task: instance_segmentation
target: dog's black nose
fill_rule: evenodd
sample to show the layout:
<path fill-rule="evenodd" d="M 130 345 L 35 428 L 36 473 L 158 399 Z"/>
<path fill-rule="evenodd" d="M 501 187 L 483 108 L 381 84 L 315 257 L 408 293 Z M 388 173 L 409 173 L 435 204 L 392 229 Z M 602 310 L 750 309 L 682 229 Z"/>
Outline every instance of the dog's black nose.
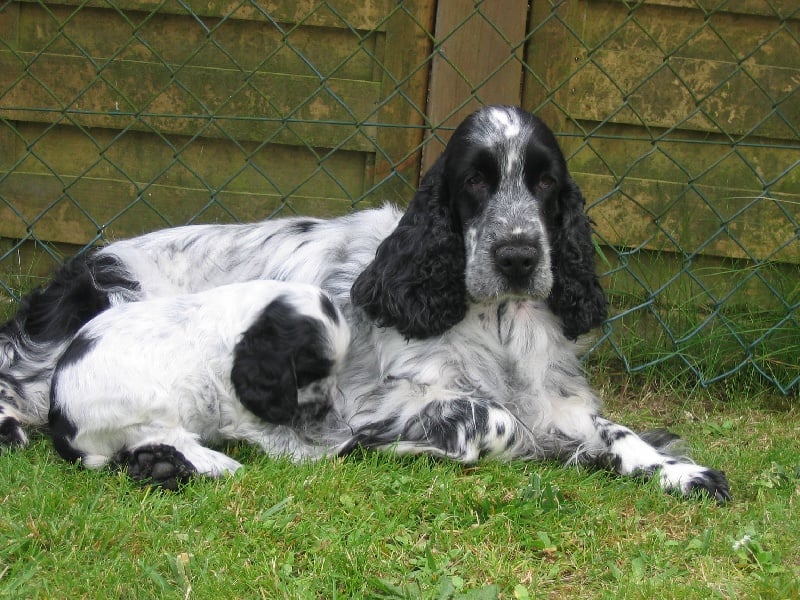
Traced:
<path fill-rule="evenodd" d="M 497 268 L 504 276 L 513 281 L 518 281 L 527 278 L 531 275 L 538 263 L 539 259 L 539 249 L 537 244 L 525 242 L 515 242 L 497 245 L 494 250 L 494 260 Z"/>

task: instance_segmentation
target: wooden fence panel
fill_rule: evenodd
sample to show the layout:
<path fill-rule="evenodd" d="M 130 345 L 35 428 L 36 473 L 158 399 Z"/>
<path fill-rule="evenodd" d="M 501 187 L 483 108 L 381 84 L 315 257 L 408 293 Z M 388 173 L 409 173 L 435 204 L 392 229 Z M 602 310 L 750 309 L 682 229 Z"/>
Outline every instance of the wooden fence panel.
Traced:
<path fill-rule="evenodd" d="M 0 128 L 0 191 L 0 236 L 82 244 L 105 237 L 116 238 L 189 221 L 252 220 L 287 211 L 332 215 L 349 211 L 356 203 L 406 199 L 417 181 L 428 68 L 410 70 L 429 55 L 433 10 L 432 0 L 397 3 L 387 0 L 338 0 L 322 5 L 275 0 L 263 7 L 222 1 L 178 3 L 119 2 L 115 3 L 64 1 L 46 4 L 13 1 L 0 12 L 0 91 L 0 115 L 7 125 Z"/>
<path fill-rule="evenodd" d="M 789 12 L 789 3 L 777 3 L 771 13 L 759 2 L 730 3 L 707 19 L 702 7 L 693 2 L 659 0 L 643 3 L 632 18 L 625 2 L 566 2 L 558 20 L 552 18 L 549 7 L 533 4 L 528 62 L 540 77 L 526 77 L 525 104 L 539 107 L 544 117 L 567 136 L 563 139 L 572 170 L 581 180 L 589 198 L 601 200 L 592 211 L 601 237 L 618 248 L 640 247 L 659 252 L 800 263 L 800 244 L 796 240 L 796 221 L 800 219 L 797 133 L 800 122 L 800 50 L 795 37 L 800 27 L 797 15 L 782 29 L 777 11 Z"/>
<path fill-rule="evenodd" d="M 528 0 L 488 0 L 478 5 L 472 0 L 449 0 L 438 4 L 435 33 L 437 45 L 434 53 L 428 102 L 428 119 L 432 126 L 431 135 L 424 148 L 423 169 L 429 168 L 440 154 L 452 131 L 466 116 L 482 105 L 493 104 L 519 105 L 523 72 L 522 60 L 524 48 L 528 7 Z"/>

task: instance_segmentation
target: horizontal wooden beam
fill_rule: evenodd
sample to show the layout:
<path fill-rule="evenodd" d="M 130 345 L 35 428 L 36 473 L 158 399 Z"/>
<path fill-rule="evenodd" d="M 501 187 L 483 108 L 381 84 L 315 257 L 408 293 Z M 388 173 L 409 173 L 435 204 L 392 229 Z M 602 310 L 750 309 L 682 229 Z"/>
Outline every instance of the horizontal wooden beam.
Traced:
<path fill-rule="evenodd" d="M 618 184 L 611 176 L 572 172 L 588 199 L 603 197 L 602 201 L 589 213 L 602 240 L 618 248 L 641 248 L 661 252 L 691 255 L 702 254 L 741 259 L 751 259 L 800 264 L 800 246 L 797 242 L 796 222 L 800 219 L 800 208 L 794 195 L 775 193 L 765 196 L 746 190 L 696 184 L 690 187 L 678 182 L 627 178 L 613 191 Z"/>
<path fill-rule="evenodd" d="M 83 244 L 96 239 L 119 239 L 166 227 L 195 222 L 214 222 L 257 221 L 277 214 L 312 214 L 322 216 L 334 216 L 352 211 L 352 204 L 349 200 L 295 195 L 288 199 L 274 192 L 253 192 L 222 190 L 212 195 L 207 189 L 168 186 L 156 184 L 149 186 L 145 193 L 138 194 L 134 184 L 117 180 L 101 180 L 84 177 L 77 179 L 44 175 L 13 174 L 4 179 L 5 194 L 14 198 L 14 207 L 0 202 L 0 237 L 23 239 L 32 233 L 36 239 L 75 244 Z"/>
<path fill-rule="evenodd" d="M 229 0 L 184 0 L 180 2 L 176 0 L 116 0 L 113 4 L 116 9 L 122 11 L 150 12 L 157 11 L 161 14 L 197 15 L 202 17 L 263 20 L 268 13 L 269 18 L 282 23 L 351 28 L 363 30 L 382 30 L 385 19 L 395 3 L 391 0 L 328 0 L 323 3 L 298 2 L 297 0 L 271 0 L 266 3 L 245 3 Z M 105 0 L 51 0 L 48 4 L 82 8 L 110 8 L 109 2 Z M 36 2 L 36 0 L 16 0 L 22 2 Z"/>
<path fill-rule="evenodd" d="M 379 82 L 330 79 L 323 83 L 318 78 L 262 72 L 249 73 L 234 69 L 214 69 L 199 67 L 183 67 L 174 74 L 162 64 L 118 60 L 97 63 L 83 57 L 0 51 L 0 89 L 7 90 L 0 100 L 0 116 L 9 120 L 66 124 L 122 130 L 156 131 L 160 133 L 331 148 L 374 150 L 375 127 L 362 124 L 374 111 L 380 91 Z"/>

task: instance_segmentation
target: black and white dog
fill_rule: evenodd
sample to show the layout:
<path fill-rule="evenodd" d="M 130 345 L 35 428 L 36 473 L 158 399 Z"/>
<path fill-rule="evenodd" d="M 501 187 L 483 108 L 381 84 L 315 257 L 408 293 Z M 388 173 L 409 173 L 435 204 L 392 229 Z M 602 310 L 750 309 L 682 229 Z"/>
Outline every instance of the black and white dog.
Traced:
<path fill-rule="evenodd" d="M 538 118 L 518 108 L 499 106 L 479 110 L 459 125 L 442 156 L 427 173 L 405 214 L 389 206 L 330 220 L 297 218 L 239 225 L 199 225 L 170 229 L 115 243 L 67 262 L 51 283 L 23 299 L 18 315 L 0 329 L 0 431 L 6 444 L 25 444 L 24 425 L 50 425 L 58 450 L 90 467 L 121 461 L 135 477 L 170 485 L 195 471 L 215 475 L 236 469 L 235 461 L 200 445 L 226 438 L 251 440 L 271 453 L 311 458 L 346 452 L 358 446 L 404 453 L 427 453 L 469 463 L 482 457 L 535 459 L 557 458 L 570 463 L 600 465 L 623 475 L 656 476 L 665 489 L 687 494 L 703 490 L 721 502 L 730 498 L 725 474 L 668 453 L 675 436 L 663 433 L 641 436 L 600 416 L 600 402 L 583 376 L 576 339 L 604 321 L 607 306 L 595 272 L 591 229 L 581 193 L 569 175 L 553 134 Z"/>
<path fill-rule="evenodd" d="M 270 454 L 288 455 L 297 459 L 322 456 L 329 449 L 310 438 L 324 439 L 323 427 L 337 397 L 335 374 L 341 369 L 348 350 L 350 330 L 342 314 L 317 286 L 262 280 L 227 285 L 202 292 L 121 304 L 102 312 L 81 328 L 58 362 L 52 381 L 50 432 L 59 454 L 93 469 L 121 462 L 135 478 L 149 478 L 169 487 L 195 471 L 215 477 L 236 470 L 240 465 L 234 459 L 202 445 L 240 439 L 258 445 Z"/>

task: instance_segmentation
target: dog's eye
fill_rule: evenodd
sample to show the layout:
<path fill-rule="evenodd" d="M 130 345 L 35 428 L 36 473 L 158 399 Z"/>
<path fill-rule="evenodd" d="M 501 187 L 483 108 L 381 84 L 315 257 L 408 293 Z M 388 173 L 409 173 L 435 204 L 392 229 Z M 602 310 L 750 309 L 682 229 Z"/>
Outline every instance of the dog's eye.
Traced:
<path fill-rule="evenodd" d="M 477 188 L 483 188 L 487 186 L 487 181 L 483 174 L 479 173 L 475 173 L 467 178 L 466 182 L 470 187 Z"/>
<path fill-rule="evenodd" d="M 556 182 L 555 179 L 547 175 L 543 175 L 539 180 L 538 184 L 540 188 L 544 189 L 548 189 L 555 185 Z"/>

